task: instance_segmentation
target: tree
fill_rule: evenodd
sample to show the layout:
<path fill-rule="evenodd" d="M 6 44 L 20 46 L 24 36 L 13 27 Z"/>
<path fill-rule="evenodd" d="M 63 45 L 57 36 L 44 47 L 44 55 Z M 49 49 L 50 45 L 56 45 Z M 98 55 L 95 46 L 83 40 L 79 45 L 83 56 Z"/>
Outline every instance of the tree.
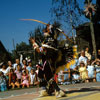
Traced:
<path fill-rule="evenodd" d="M 20 53 L 21 54 L 24 56 L 24 60 L 26 57 L 32 57 L 30 58 L 34 59 L 33 54 L 34 50 L 33 52 L 32 48 L 30 44 L 26 44 L 25 42 L 20 42 L 22 43 L 17 44 L 15 50 L 12 51 L 12 58 L 14 63 L 15 59 L 20 57 Z"/>
<path fill-rule="evenodd" d="M 67 26 L 67 30 L 69 34 L 70 30 L 72 34 L 73 33 L 72 31 L 73 29 L 81 24 L 82 24 L 87 21 L 89 21 L 85 15 L 84 17 L 84 4 L 85 4 L 89 1 L 87 0 L 81 0 L 81 3 L 80 0 L 52 0 L 52 7 L 50 11 L 51 11 L 52 16 L 55 16 L 52 18 L 55 18 L 55 20 L 58 20 L 63 23 L 63 26 Z M 96 22 L 100 21 L 100 0 L 96 0 L 95 4 L 96 3 L 97 10 L 96 13 L 93 17 L 94 22 L 98 23 Z M 95 1 L 93 0 L 88 0 L 93 3 Z"/>
<path fill-rule="evenodd" d="M 84 9 L 80 8 L 79 2 L 78 1 L 80 0 L 52 0 L 52 4 L 51 13 L 55 16 L 56 16 L 57 19 L 61 21 L 63 21 L 73 26 L 76 26 L 82 23 L 82 20 L 80 20 L 79 16 L 83 15 L 83 10 Z"/>

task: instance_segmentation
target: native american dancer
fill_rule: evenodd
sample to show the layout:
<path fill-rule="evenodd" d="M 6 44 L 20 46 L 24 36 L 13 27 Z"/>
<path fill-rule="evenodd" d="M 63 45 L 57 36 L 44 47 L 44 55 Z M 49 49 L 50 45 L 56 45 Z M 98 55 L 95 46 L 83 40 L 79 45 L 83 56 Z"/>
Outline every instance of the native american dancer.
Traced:
<path fill-rule="evenodd" d="M 40 95 L 41 96 L 45 96 L 50 95 L 54 92 L 55 92 L 55 96 L 57 97 L 61 97 L 65 96 L 65 95 L 64 91 L 59 88 L 54 79 L 54 75 L 58 67 L 65 64 L 66 63 L 66 59 L 65 54 L 67 53 L 65 49 L 60 47 L 58 47 L 57 39 L 57 35 L 55 31 L 56 29 L 55 27 L 49 24 L 47 24 L 45 30 L 43 31 L 44 33 L 45 40 L 41 43 L 41 47 L 39 47 L 39 45 L 35 42 L 35 38 L 32 38 L 31 36 L 30 41 L 32 43 L 33 47 L 38 54 L 39 52 L 40 57 L 39 62 L 36 66 L 37 66 L 39 73 L 38 71 L 38 76 L 40 80 L 40 86 L 41 86 L 43 90 L 41 90 Z"/>

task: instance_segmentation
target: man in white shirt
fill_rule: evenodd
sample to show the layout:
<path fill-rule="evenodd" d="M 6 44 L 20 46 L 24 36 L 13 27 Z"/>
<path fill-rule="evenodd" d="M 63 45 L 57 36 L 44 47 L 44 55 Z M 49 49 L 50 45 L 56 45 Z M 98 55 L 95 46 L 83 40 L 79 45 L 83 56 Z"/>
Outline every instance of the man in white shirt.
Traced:
<path fill-rule="evenodd" d="M 17 65 L 21 65 L 20 62 L 20 60 L 18 59 L 16 59 L 16 62 L 13 66 L 13 67 L 16 71 L 17 68 Z"/>
<path fill-rule="evenodd" d="M 85 65 L 87 65 L 87 60 L 88 60 L 85 56 L 85 51 L 83 50 L 82 49 L 81 54 L 78 61 L 79 61 L 79 65 L 78 63 L 79 66 L 80 62 L 84 62 Z"/>
<path fill-rule="evenodd" d="M 12 62 L 10 61 L 8 61 L 8 66 L 6 70 L 7 74 L 11 71 L 9 70 L 12 69 Z"/>

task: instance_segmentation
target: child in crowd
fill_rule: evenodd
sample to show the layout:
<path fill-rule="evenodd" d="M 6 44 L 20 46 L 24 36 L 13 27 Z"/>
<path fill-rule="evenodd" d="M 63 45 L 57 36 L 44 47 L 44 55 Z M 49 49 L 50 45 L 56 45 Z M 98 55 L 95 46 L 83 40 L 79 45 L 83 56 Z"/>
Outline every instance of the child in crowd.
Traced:
<path fill-rule="evenodd" d="M 22 81 L 22 88 L 26 87 L 25 86 L 29 87 L 29 83 L 28 76 L 26 73 L 26 72 L 25 70 L 22 74 L 21 83 Z"/>
<path fill-rule="evenodd" d="M 9 86 L 11 86 L 13 90 L 15 87 L 16 85 L 19 89 L 20 86 L 18 82 L 16 80 L 17 77 L 16 74 L 15 74 L 13 69 L 11 69 L 9 75 Z"/>
<path fill-rule="evenodd" d="M 17 78 L 18 79 L 16 79 L 19 84 L 21 84 L 21 81 L 22 73 L 20 65 L 17 65 L 17 70 L 15 70 L 15 71 Z"/>
<path fill-rule="evenodd" d="M 7 90 L 6 79 L 6 78 L 3 73 L 3 72 L 0 71 L 0 91 L 4 91 Z"/>
<path fill-rule="evenodd" d="M 62 69 L 58 74 L 58 83 L 63 84 L 64 80 L 64 75 Z"/>
<path fill-rule="evenodd" d="M 32 86 L 37 84 L 37 75 L 34 69 L 31 69 L 31 72 L 29 74 L 29 82 L 31 86 L 32 84 Z"/>
<path fill-rule="evenodd" d="M 100 60 L 98 59 L 96 59 L 93 63 L 92 61 L 92 65 L 94 65 L 95 69 L 95 74 L 97 83 L 98 82 L 100 82 Z"/>
<path fill-rule="evenodd" d="M 85 62 L 81 62 L 79 68 L 80 75 L 80 79 L 81 79 L 86 82 L 88 82 L 88 72 L 84 63 Z"/>
<path fill-rule="evenodd" d="M 80 82 L 80 78 L 79 73 L 78 71 L 74 71 L 72 75 L 72 83 L 74 84 L 75 83 L 79 83 Z"/>
<path fill-rule="evenodd" d="M 95 76 L 96 78 L 95 73 L 95 69 L 93 65 L 91 65 L 91 61 L 89 61 L 88 60 L 87 65 L 88 77 L 91 79 L 93 79 L 93 82 L 96 82 Z"/>

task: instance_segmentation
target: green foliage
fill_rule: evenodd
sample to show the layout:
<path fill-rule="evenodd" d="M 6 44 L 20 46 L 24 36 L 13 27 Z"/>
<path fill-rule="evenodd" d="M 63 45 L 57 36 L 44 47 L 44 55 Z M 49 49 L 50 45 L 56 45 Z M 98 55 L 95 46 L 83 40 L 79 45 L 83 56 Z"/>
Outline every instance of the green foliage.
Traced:
<path fill-rule="evenodd" d="M 20 54 L 23 54 L 24 58 L 28 57 L 32 57 L 30 58 L 34 59 L 33 55 L 34 56 L 33 54 L 34 50 L 33 52 L 32 48 L 30 44 L 26 44 L 25 42 L 22 42 L 16 45 L 16 49 L 12 51 L 12 59 L 14 63 L 15 59 L 20 57 Z"/>

